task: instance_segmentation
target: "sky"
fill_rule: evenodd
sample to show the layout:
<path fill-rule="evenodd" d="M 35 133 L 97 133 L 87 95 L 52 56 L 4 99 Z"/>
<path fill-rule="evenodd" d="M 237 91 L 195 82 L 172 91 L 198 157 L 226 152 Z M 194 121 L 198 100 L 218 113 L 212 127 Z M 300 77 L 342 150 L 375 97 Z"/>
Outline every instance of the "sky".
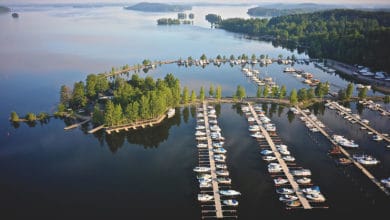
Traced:
<path fill-rule="evenodd" d="M 320 0 L 282 0 L 278 1 L 266 0 L 211 0 L 181 0 L 183 1 L 177 0 L 0 0 L 0 4 L 28 3 L 89 3 L 93 2 L 116 3 L 136 3 L 144 1 L 145 2 L 167 2 L 188 3 L 195 2 L 230 3 L 254 3 L 252 4 L 268 2 L 269 3 L 283 2 L 284 3 L 301 3 L 306 2 L 334 4 L 334 3 L 341 4 L 369 4 L 367 5 L 374 4 L 390 4 L 390 0 L 326 0 L 328 1 Z"/>

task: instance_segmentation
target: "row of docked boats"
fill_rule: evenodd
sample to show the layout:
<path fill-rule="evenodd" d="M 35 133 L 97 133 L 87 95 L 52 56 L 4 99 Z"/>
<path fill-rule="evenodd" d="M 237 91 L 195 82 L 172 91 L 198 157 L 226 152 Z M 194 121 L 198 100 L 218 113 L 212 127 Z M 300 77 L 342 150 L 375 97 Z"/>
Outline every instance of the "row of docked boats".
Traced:
<path fill-rule="evenodd" d="M 290 180 L 296 182 L 298 186 L 305 187 L 312 185 L 311 175 L 311 171 L 308 169 L 299 168 L 295 166 L 295 157 L 292 156 L 286 144 L 279 143 L 275 144 L 275 148 L 266 147 L 262 147 L 260 152 L 262 159 L 268 163 L 267 167 L 268 171 L 273 178 L 273 181 L 276 187 L 276 191 L 279 195 L 279 200 L 285 203 L 286 206 L 291 207 L 297 207 L 302 206 L 298 195 L 291 186 Z M 248 130 L 251 132 L 251 136 L 258 132 L 264 136 L 265 134 L 261 133 L 264 129 L 269 134 L 272 140 L 279 140 L 275 132 L 269 133 L 266 128 L 267 125 L 271 124 L 271 120 L 265 116 L 260 105 L 253 106 L 254 116 L 249 106 L 242 106 L 241 109 L 248 118 L 253 118 L 256 120 L 248 120 L 249 124 Z M 326 201 L 322 194 L 317 196 L 311 194 L 306 196 L 308 201 L 318 202 L 321 201 Z M 288 180 L 287 175 L 292 175 L 293 179 Z M 288 166 L 287 170 L 283 170 L 283 166 Z M 264 140 L 258 138 L 258 141 L 264 142 Z M 271 130 L 276 132 L 276 128 Z M 271 150 L 275 149 L 275 152 Z M 275 125 L 271 126 L 275 127 Z"/>
<path fill-rule="evenodd" d="M 214 194 L 209 194 L 210 190 L 211 189 L 220 195 L 222 205 L 232 207 L 238 206 L 239 202 L 235 197 L 241 195 L 238 191 L 230 189 L 231 181 L 226 163 L 226 155 L 227 151 L 224 147 L 224 138 L 221 133 L 221 129 L 218 125 L 216 112 L 213 106 L 208 106 L 206 109 L 202 108 L 197 108 L 198 113 L 197 116 L 197 123 L 195 135 L 198 141 L 197 147 L 199 150 L 200 161 L 198 166 L 192 170 L 197 173 L 197 178 L 201 191 L 198 195 L 198 201 L 204 203 L 211 202 L 215 202 Z M 210 160 L 214 160 L 212 164 Z M 210 138 L 211 144 L 209 141 Z"/>
<path fill-rule="evenodd" d="M 385 108 L 379 104 L 374 102 L 375 101 L 369 100 L 362 100 L 358 102 L 367 108 L 374 111 L 378 111 L 382 116 L 390 116 L 390 110 Z"/>

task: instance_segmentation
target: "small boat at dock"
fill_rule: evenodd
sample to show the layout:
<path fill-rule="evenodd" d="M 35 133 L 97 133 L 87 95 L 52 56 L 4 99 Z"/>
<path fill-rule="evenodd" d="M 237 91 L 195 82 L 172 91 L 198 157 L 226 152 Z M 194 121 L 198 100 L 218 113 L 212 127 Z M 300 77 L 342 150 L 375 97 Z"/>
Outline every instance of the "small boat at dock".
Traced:
<path fill-rule="evenodd" d="M 229 172 L 226 170 L 217 170 L 216 173 L 218 176 L 229 176 Z"/>
<path fill-rule="evenodd" d="M 221 202 L 225 205 L 230 206 L 238 206 L 238 204 L 239 204 L 237 200 L 233 199 L 228 199 L 230 200 L 224 200 Z"/>
<path fill-rule="evenodd" d="M 352 161 L 350 159 L 346 158 L 345 158 L 341 157 L 343 158 L 338 158 L 336 162 L 337 162 L 337 164 L 343 165 L 347 165 L 352 163 Z"/>
<path fill-rule="evenodd" d="M 203 202 L 207 202 L 213 200 L 214 197 L 208 194 L 198 194 L 198 201 Z"/>
<path fill-rule="evenodd" d="M 172 118 L 175 114 L 175 109 L 174 108 L 170 108 L 167 113 L 167 117 L 170 118 Z"/>
<path fill-rule="evenodd" d="M 273 161 L 277 159 L 275 156 L 271 156 L 267 155 L 268 156 L 263 156 L 263 160 L 267 161 L 268 162 Z"/>
<path fill-rule="evenodd" d="M 289 202 L 298 200 L 298 197 L 294 195 L 283 194 L 283 195 L 279 197 L 279 201 L 285 202 Z"/>
<path fill-rule="evenodd" d="M 276 192 L 279 194 L 293 194 L 294 192 L 294 190 L 289 188 L 278 188 L 280 189 L 276 189 Z"/>
<path fill-rule="evenodd" d="M 299 184 L 307 184 L 311 183 L 311 179 L 306 177 L 301 178 L 297 179 L 296 178 L 296 182 Z"/>
<path fill-rule="evenodd" d="M 228 189 L 230 190 L 219 190 L 219 192 L 221 195 L 228 196 L 237 196 L 241 195 L 241 193 L 235 190 L 234 190 Z"/>
<path fill-rule="evenodd" d="M 280 177 L 275 179 L 274 180 L 275 185 L 282 185 L 288 183 L 288 180 L 284 178 Z"/>
<path fill-rule="evenodd" d="M 195 172 L 202 173 L 206 172 L 210 172 L 211 168 L 210 170 L 210 167 L 196 167 L 192 170 Z"/>
<path fill-rule="evenodd" d="M 297 176 L 309 176 L 311 175 L 311 171 L 308 169 L 299 169 L 297 170 L 293 170 L 291 171 L 292 175 Z"/>
<path fill-rule="evenodd" d="M 374 135 L 373 138 L 374 141 L 382 141 L 383 139 L 383 137 L 379 135 Z"/>
<path fill-rule="evenodd" d="M 287 206 L 292 207 L 297 207 L 301 206 L 301 203 L 297 200 L 293 200 L 295 201 L 290 201 L 286 203 Z"/>
<path fill-rule="evenodd" d="M 231 179 L 228 177 L 218 177 L 217 180 L 218 183 L 223 184 L 231 184 Z"/>

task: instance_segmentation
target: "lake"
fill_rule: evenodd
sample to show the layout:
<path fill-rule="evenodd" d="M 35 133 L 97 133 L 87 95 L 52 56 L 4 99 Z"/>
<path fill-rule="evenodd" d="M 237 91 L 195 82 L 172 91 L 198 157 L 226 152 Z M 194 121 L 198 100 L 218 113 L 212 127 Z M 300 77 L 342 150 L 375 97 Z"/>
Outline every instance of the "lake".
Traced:
<path fill-rule="evenodd" d="M 200 219 L 200 206 L 196 199 L 199 191 L 195 176 L 192 170 L 198 164 L 195 136 L 196 117 L 194 108 L 177 108 L 177 114 L 156 127 L 109 135 L 103 133 L 87 134 L 88 125 L 65 133 L 63 120 L 52 118 L 48 124 L 37 123 L 34 128 L 22 123 L 17 129 L 8 122 L 10 112 L 14 110 L 23 115 L 29 112 L 54 111 L 59 99 L 59 89 L 62 84 L 72 86 L 74 82 L 84 80 L 87 74 L 108 71 L 113 67 L 141 63 L 143 59 L 164 60 L 192 57 L 198 58 L 204 53 L 210 58 L 218 55 L 267 54 L 271 57 L 295 55 L 300 58 L 308 58 L 307 55 L 274 46 L 270 43 L 247 39 L 243 36 L 212 28 L 203 19 L 207 13 L 219 13 L 224 17 L 249 17 L 245 14 L 248 7 L 194 7 L 195 18 L 194 25 L 168 26 L 156 26 L 156 19 L 163 17 L 176 17 L 176 13 L 146 13 L 124 10 L 120 7 L 79 8 L 51 6 L 27 6 L 14 6 L 20 14 L 19 19 L 14 19 L 8 14 L 0 16 L 0 46 L 0 101 L 0 169 L 1 177 L 0 200 L 3 213 L 18 217 L 37 216 L 50 218 L 71 217 L 128 217 L 136 219 Z M 261 158 L 258 143 L 249 136 L 248 125 L 238 106 L 222 103 L 218 120 L 226 139 L 227 161 L 234 188 L 242 193 L 238 211 L 239 219 L 258 219 L 265 216 L 275 218 L 284 217 L 305 218 L 324 216 L 356 215 L 386 213 L 389 201 L 373 184 L 353 166 L 339 167 L 327 154 L 330 143 L 320 134 L 310 133 L 300 120 L 289 115 L 287 107 L 275 105 L 263 105 L 268 109 L 267 113 L 278 128 L 278 133 L 284 143 L 289 146 L 299 165 L 312 170 L 313 180 L 321 189 L 328 201 L 329 209 L 320 209 L 307 212 L 300 210 L 287 211 L 278 199 L 272 180 L 266 169 L 267 164 Z M 186 68 L 172 63 L 139 75 L 160 78 L 171 72 L 180 79 L 182 85 L 198 91 L 201 86 L 222 85 L 223 96 L 232 96 L 238 84 L 244 86 L 249 96 L 256 95 L 256 86 L 242 74 L 241 67 L 228 65 Z M 373 142 L 365 132 L 341 118 L 333 111 L 318 106 L 313 109 L 321 120 L 334 131 L 354 139 L 362 146 L 359 151 L 372 154 L 383 163 L 369 169 L 378 177 L 388 177 L 390 173 L 390 151 L 385 148 L 385 143 Z M 267 67 L 253 66 L 260 71 L 260 77 L 271 77 L 280 85 L 286 85 L 289 91 L 294 88 L 308 87 L 292 75 L 283 73 L 284 65 L 273 64 Z M 346 87 L 348 81 L 335 74 L 328 74 L 318 69 L 312 64 L 296 64 L 295 68 L 311 72 L 320 80 L 330 82 L 333 90 Z M 389 133 L 389 119 L 366 109 L 361 112 L 362 117 L 369 119 L 376 129 Z M 351 106 L 355 112 L 357 108 L 353 102 Z"/>

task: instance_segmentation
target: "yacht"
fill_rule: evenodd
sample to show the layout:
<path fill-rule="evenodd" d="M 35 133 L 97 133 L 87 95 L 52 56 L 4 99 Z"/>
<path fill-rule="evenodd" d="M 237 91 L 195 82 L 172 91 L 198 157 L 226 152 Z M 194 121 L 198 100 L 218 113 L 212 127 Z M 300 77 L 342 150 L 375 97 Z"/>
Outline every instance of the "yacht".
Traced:
<path fill-rule="evenodd" d="M 210 126 L 210 130 L 212 131 L 216 131 L 217 132 L 221 131 L 221 128 L 217 125 L 212 125 L 214 126 Z"/>
<path fill-rule="evenodd" d="M 353 155 L 353 158 L 358 162 L 364 165 L 375 165 L 379 163 L 379 162 L 380 161 L 375 158 L 369 155 Z"/>
<path fill-rule="evenodd" d="M 214 125 L 218 124 L 218 121 L 213 119 L 214 120 L 209 120 L 210 125 L 211 124 L 215 124 Z"/>
<path fill-rule="evenodd" d="M 214 160 L 218 162 L 225 162 L 226 158 L 226 156 L 222 155 L 217 154 L 219 155 L 214 155 Z"/>
<path fill-rule="evenodd" d="M 204 141 L 207 140 L 207 137 L 202 136 L 198 136 L 197 138 L 196 136 L 196 140 L 200 141 Z"/>
<path fill-rule="evenodd" d="M 199 183 L 199 187 L 202 188 L 211 188 L 212 186 L 211 181 L 209 182 L 203 181 Z"/>
<path fill-rule="evenodd" d="M 213 196 L 212 196 L 208 194 L 198 194 L 198 201 L 203 202 L 205 202 L 213 200 Z"/>
<path fill-rule="evenodd" d="M 268 165 L 268 169 L 269 173 L 274 173 L 281 172 L 282 170 L 282 168 L 280 164 L 276 163 L 271 163 Z"/>
<path fill-rule="evenodd" d="M 382 185 L 383 184 L 388 188 L 390 188 L 390 177 L 387 178 L 381 180 Z"/>
<path fill-rule="evenodd" d="M 256 132 L 255 134 L 251 134 L 252 137 L 258 139 L 264 138 L 264 136 L 260 133 L 262 132 Z"/>
<path fill-rule="evenodd" d="M 222 148 L 219 148 L 213 149 L 214 154 L 215 153 L 224 154 L 228 151 L 227 150 L 221 147 Z"/>
<path fill-rule="evenodd" d="M 198 113 L 197 116 L 199 118 L 203 118 L 204 117 L 203 113 Z"/>
<path fill-rule="evenodd" d="M 306 177 L 301 178 L 297 179 L 296 178 L 296 182 L 299 184 L 307 184 L 311 183 L 311 179 Z"/>
<path fill-rule="evenodd" d="M 374 141 L 382 141 L 383 139 L 383 137 L 379 135 L 374 135 L 373 138 Z"/>
<path fill-rule="evenodd" d="M 301 169 L 297 170 L 292 170 L 291 173 L 295 176 L 309 176 L 311 175 L 311 171 L 308 169 Z"/>
<path fill-rule="evenodd" d="M 271 124 L 267 124 L 265 127 L 267 131 L 271 132 L 275 132 L 276 130 L 276 129 L 275 125 Z"/>
<path fill-rule="evenodd" d="M 233 199 L 228 199 L 230 200 L 224 200 L 221 202 L 225 205 L 230 206 L 238 206 L 238 204 L 239 204 L 237 200 Z"/>
<path fill-rule="evenodd" d="M 210 170 L 210 167 L 196 167 L 192 170 L 195 172 L 203 173 L 206 172 L 210 172 L 211 168 Z"/>
<path fill-rule="evenodd" d="M 284 72 L 296 72 L 296 70 L 292 67 L 286 67 L 284 70 Z"/>
<path fill-rule="evenodd" d="M 310 193 L 312 194 L 307 194 L 306 197 L 307 198 L 314 201 L 319 202 L 324 202 L 326 200 L 324 196 L 320 193 Z"/>
<path fill-rule="evenodd" d="M 229 172 L 226 170 L 217 170 L 216 173 L 218 176 L 229 176 Z"/>
<path fill-rule="evenodd" d="M 362 123 L 369 124 L 369 120 L 365 119 L 364 120 L 363 118 Z"/>
<path fill-rule="evenodd" d="M 215 142 L 211 144 L 213 145 L 212 146 L 215 148 L 222 148 L 223 146 L 223 142 Z"/>
<path fill-rule="evenodd" d="M 227 165 L 223 164 L 216 164 L 216 168 L 219 169 L 227 169 Z"/>
<path fill-rule="evenodd" d="M 229 190 L 231 189 L 227 190 L 221 190 L 218 192 L 222 195 L 229 196 L 236 196 L 241 195 L 241 193 L 237 191 L 233 190 Z"/>
<path fill-rule="evenodd" d="M 296 159 L 292 156 L 289 155 L 285 156 L 284 156 L 281 158 L 287 162 L 294 162 L 295 160 Z"/>
<path fill-rule="evenodd" d="M 197 148 L 206 148 L 209 146 L 207 144 L 201 143 L 199 144 L 197 144 Z"/>
<path fill-rule="evenodd" d="M 255 122 L 255 118 L 254 117 L 250 117 L 246 120 L 248 120 L 248 122 Z"/>
<path fill-rule="evenodd" d="M 167 113 L 167 117 L 170 118 L 172 118 L 175 114 L 175 109 L 174 108 L 170 108 Z"/>
<path fill-rule="evenodd" d="M 290 201 L 286 203 L 287 206 L 292 207 L 297 207 L 301 206 L 301 203 L 297 200 L 293 200 L 295 201 Z"/>
<path fill-rule="evenodd" d="M 259 131 L 260 129 L 261 128 L 257 125 L 253 125 L 249 126 L 249 129 L 248 130 L 252 132 Z"/>
<path fill-rule="evenodd" d="M 298 200 L 298 197 L 294 195 L 283 194 L 283 195 L 279 197 L 279 200 L 283 202 L 289 202 Z"/>
<path fill-rule="evenodd" d="M 312 186 L 314 187 L 305 188 L 301 190 L 303 193 L 308 194 L 316 194 L 320 193 L 320 188 L 317 186 Z"/>
<path fill-rule="evenodd" d="M 279 194 L 293 194 L 294 192 L 294 190 L 289 188 L 278 188 L 280 189 L 276 189 L 276 192 Z"/>
<path fill-rule="evenodd" d="M 288 183 L 288 180 L 284 178 L 280 177 L 275 179 L 274 180 L 275 185 L 282 185 Z"/>
<path fill-rule="evenodd" d="M 205 132 L 197 131 L 195 132 L 195 136 L 204 136 L 207 134 Z"/>
<path fill-rule="evenodd" d="M 280 154 L 282 154 L 284 156 L 290 155 L 290 151 L 289 151 L 286 149 L 279 149 Z"/>
<path fill-rule="evenodd" d="M 261 154 L 264 155 L 268 155 L 273 154 L 273 151 L 265 149 L 261 151 Z"/>
<path fill-rule="evenodd" d="M 263 160 L 267 161 L 270 162 L 268 161 L 273 161 L 277 159 L 275 156 L 271 156 L 267 155 L 268 156 L 263 156 Z"/>
<path fill-rule="evenodd" d="M 333 135 L 332 138 L 338 143 L 342 146 L 352 148 L 358 148 L 359 146 L 358 144 L 354 143 L 354 141 L 353 140 L 349 140 L 340 135 Z"/>
<path fill-rule="evenodd" d="M 204 130 L 205 128 L 206 127 L 202 125 L 198 125 L 197 127 L 196 125 L 196 130 Z"/>
<path fill-rule="evenodd" d="M 211 181 L 212 176 L 210 174 L 202 173 L 197 175 L 197 179 L 199 180 L 203 179 L 201 180 L 210 179 Z"/>
<path fill-rule="evenodd" d="M 228 177 L 218 177 L 217 180 L 218 183 L 223 184 L 231 184 L 231 179 Z"/>

